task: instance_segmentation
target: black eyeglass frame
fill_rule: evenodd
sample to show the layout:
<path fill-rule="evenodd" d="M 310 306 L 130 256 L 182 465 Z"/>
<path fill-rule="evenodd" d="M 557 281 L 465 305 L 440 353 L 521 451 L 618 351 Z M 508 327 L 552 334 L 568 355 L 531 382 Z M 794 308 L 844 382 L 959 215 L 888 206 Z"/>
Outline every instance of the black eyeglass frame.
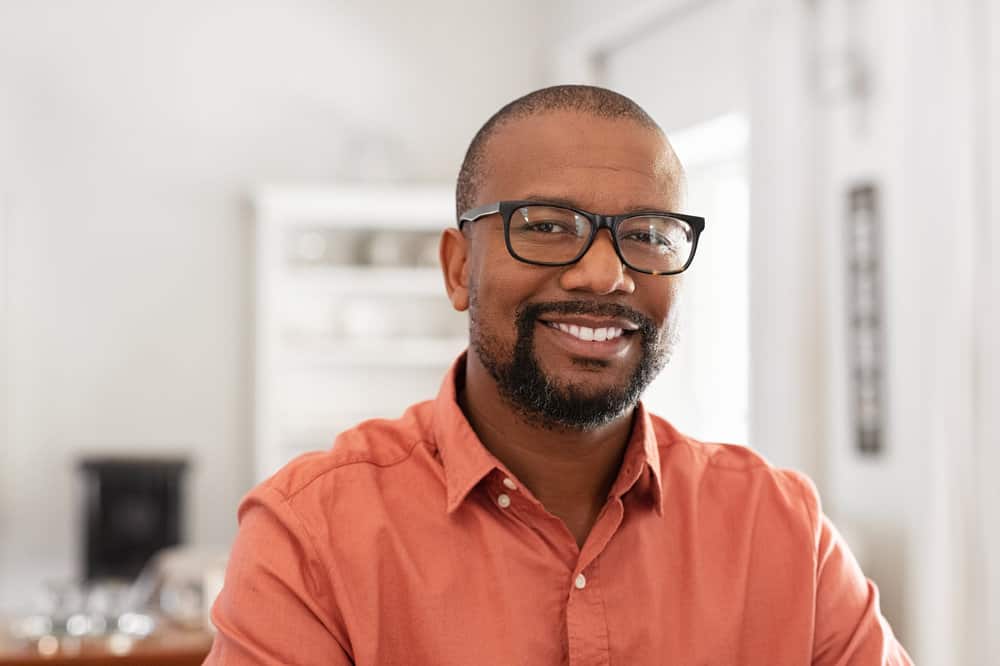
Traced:
<path fill-rule="evenodd" d="M 576 263 L 589 251 L 598 232 L 603 228 L 608 228 L 615 251 L 623 265 L 634 271 L 651 275 L 674 275 L 684 272 L 692 263 L 697 249 L 699 238 L 705 227 L 705 218 L 697 216 L 657 210 L 637 211 L 619 215 L 604 215 L 593 213 L 560 203 L 525 200 L 510 200 L 488 204 L 471 209 L 461 214 L 458 220 L 458 228 L 461 229 L 466 222 L 470 223 L 494 214 L 500 214 L 503 222 L 505 244 L 510 255 L 517 260 L 533 265 L 544 266 L 566 266 Z M 557 262 L 544 262 L 526 259 L 518 255 L 513 248 L 510 241 L 510 218 L 514 211 L 525 206 L 548 206 L 572 211 L 588 219 L 591 223 L 591 234 L 576 257 L 570 260 Z M 649 217 L 649 216 L 674 218 L 689 224 L 694 234 L 690 256 L 682 268 L 674 271 L 656 271 L 643 269 L 635 266 L 626 260 L 619 244 L 617 234 L 618 227 L 626 220 L 638 217 Z"/>

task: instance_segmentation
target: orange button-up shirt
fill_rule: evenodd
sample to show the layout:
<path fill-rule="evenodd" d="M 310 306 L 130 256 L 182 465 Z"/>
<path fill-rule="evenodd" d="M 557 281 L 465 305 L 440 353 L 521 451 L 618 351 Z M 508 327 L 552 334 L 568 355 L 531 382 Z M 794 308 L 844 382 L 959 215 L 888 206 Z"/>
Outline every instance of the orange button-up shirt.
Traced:
<path fill-rule="evenodd" d="M 445 381 L 437 399 L 412 406 L 399 420 L 370 420 L 340 435 L 331 451 L 304 455 L 252 491 L 239 506 L 240 526 L 222 590 L 211 615 L 218 633 L 206 664 L 507 666 L 520 665 L 838 665 L 911 664 L 879 610 L 878 594 L 822 511 L 813 485 L 801 474 L 775 469 L 747 448 L 697 442 L 639 407 L 621 468 L 603 509 L 581 550 L 569 530 L 480 442 L 455 400 L 464 365 L 461 358 Z"/>

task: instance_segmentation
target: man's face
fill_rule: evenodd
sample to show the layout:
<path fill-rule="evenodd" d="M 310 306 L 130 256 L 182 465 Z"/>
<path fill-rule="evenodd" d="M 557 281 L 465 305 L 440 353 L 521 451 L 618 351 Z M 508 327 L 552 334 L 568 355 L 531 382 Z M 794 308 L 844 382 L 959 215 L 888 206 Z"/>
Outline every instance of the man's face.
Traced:
<path fill-rule="evenodd" d="M 651 276 L 625 269 L 614 251 L 610 232 L 602 230 L 585 256 L 575 264 L 563 267 L 538 267 L 513 259 L 504 244 L 502 219 L 497 215 L 474 222 L 469 230 L 468 265 L 471 350 L 496 381 L 500 394 L 527 419 L 551 428 L 592 428 L 605 424 L 633 407 L 644 389 L 668 360 L 676 333 L 675 304 L 680 277 Z M 596 213 L 616 214 L 639 210 L 678 210 L 680 168 L 663 136 L 630 120 L 610 120 L 573 112 L 552 112 L 513 121 L 499 128 L 487 145 L 486 177 L 475 205 L 504 200 L 525 199 L 561 202 Z"/>

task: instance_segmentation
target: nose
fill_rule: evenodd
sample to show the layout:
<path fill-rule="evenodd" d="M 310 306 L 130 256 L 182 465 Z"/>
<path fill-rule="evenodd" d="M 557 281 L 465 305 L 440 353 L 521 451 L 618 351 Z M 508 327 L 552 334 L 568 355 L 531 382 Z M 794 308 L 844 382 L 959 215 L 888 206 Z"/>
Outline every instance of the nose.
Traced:
<path fill-rule="evenodd" d="M 618 292 L 628 294 L 635 290 L 635 283 L 631 275 L 626 270 L 614 247 L 610 231 L 602 228 L 596 236 L 591 246 L 579 261 L 567 267 L 560 276 L 560 286 L 567 291 L 580 290 L 602 295 Z"/>

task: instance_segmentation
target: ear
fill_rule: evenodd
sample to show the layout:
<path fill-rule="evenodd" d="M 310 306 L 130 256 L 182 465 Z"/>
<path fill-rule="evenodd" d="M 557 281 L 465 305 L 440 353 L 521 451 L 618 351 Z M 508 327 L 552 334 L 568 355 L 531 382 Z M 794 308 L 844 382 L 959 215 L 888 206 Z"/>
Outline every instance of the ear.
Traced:
<path fill-rule="evenodd" d="M 442 233 L 439 249 L 439 256 L 446 288 L 448 296 L 455 310 L 464 311 L 468 309 L 469 305 L 468 272 L 468 239 L 458 228 L 448 228 Z"/>

